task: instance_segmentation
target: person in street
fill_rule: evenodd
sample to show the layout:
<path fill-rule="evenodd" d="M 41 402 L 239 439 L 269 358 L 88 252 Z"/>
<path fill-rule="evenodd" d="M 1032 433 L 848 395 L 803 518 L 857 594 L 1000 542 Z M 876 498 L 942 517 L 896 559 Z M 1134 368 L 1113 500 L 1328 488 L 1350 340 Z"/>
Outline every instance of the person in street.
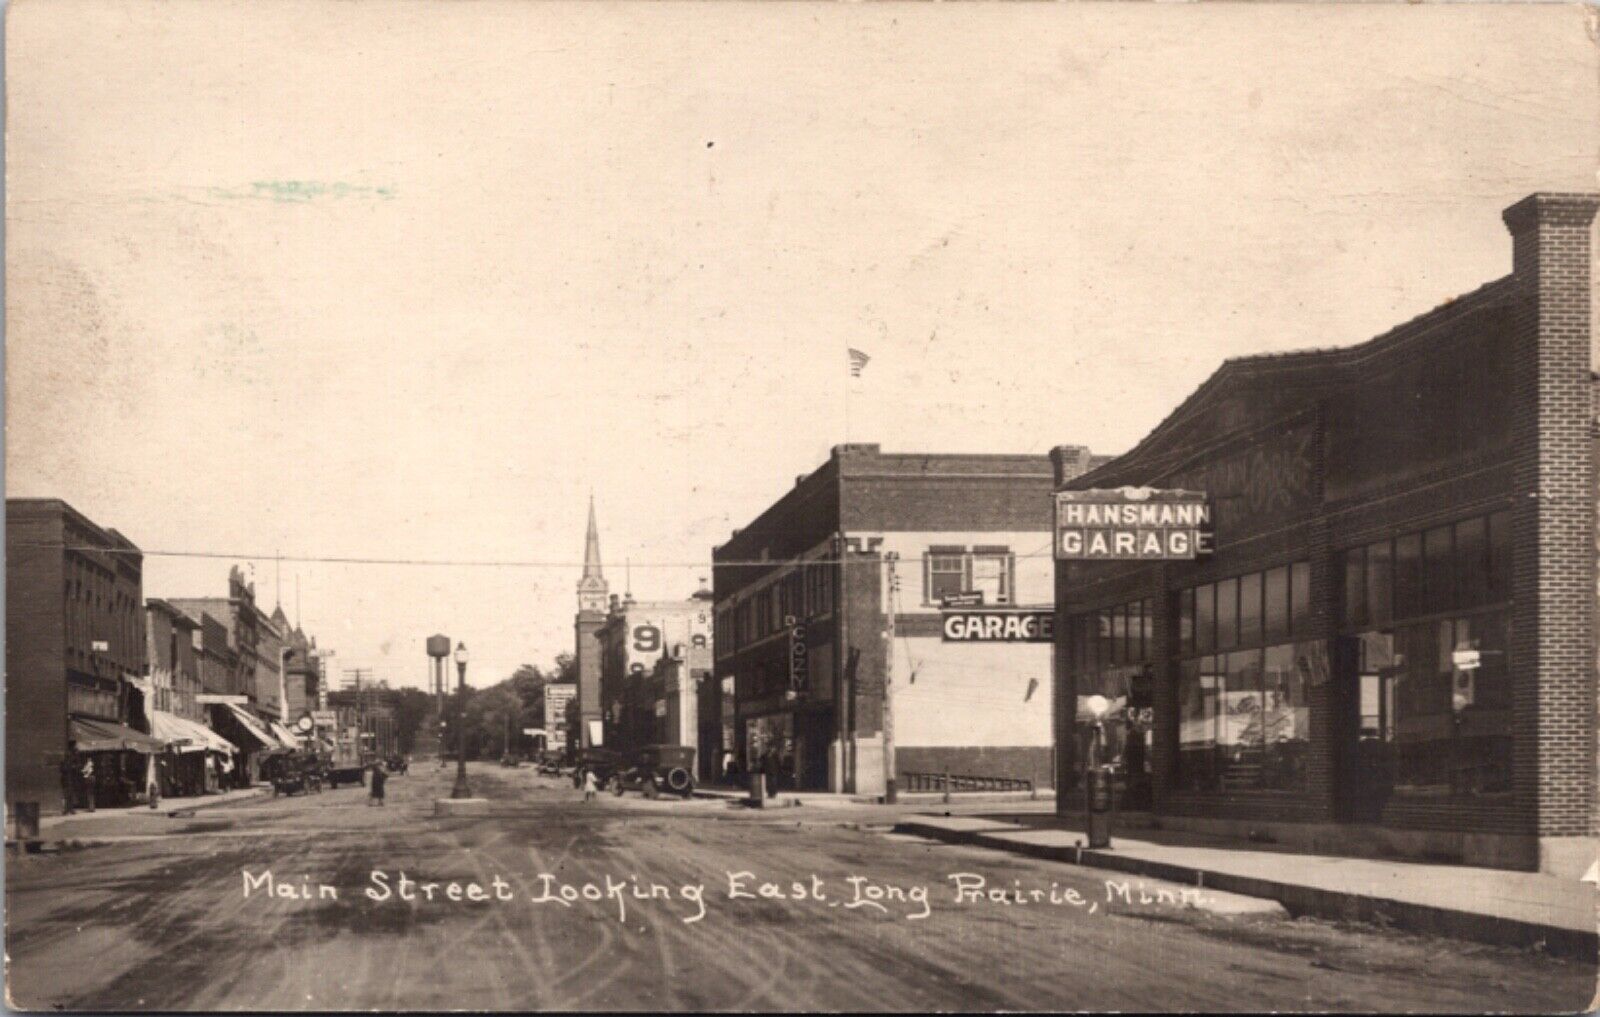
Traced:
<path fill-rule="evenodd" d="M 584 794 L 584 802 L 590 802 L 596 799 L 598 788 L 596 777 L 592 769 L 585 769 L 583 773 L 583 781 L 582 786 Z"/>
<path fill-rule="evenodd" d="M 375 804 L 381 807 L 385 802 L 385 785 L 387 778 L 384 768 L 380 763 L 374 763 L 372 769 L 370 784 L 369 805 Z"/>

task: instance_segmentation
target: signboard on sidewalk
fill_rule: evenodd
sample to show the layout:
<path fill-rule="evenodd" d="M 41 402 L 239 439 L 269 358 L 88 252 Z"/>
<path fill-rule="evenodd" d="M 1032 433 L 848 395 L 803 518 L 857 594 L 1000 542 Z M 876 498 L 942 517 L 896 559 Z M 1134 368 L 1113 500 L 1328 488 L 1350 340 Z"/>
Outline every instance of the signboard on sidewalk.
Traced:
<path fill-rule="evenodd" d="M 1127 487 L 1057 492 L 1055 498 L 1056 558 L 1066 560 L 1191 560 L 1211 554 L 1213 537 L 1211 508 L 1204 492 Z"/>
<path fill-rule="evenodd" d="M 961 611 L 947 611 L 943 614 L 942 637 L 944 642 L 1011 642 L 1048 643 L 1054 640 L 1054 615 L 1052 610 L 981 609 Z"/>

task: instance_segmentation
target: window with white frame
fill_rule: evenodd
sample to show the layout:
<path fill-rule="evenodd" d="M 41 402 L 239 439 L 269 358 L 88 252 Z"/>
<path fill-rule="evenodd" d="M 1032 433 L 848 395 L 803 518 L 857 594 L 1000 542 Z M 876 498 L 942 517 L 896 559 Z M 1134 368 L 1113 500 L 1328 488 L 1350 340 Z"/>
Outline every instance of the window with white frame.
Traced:
<path fill-rule="evenodd" d="M 1013 602 L 1013 557 L 1007 547 L 975 547 L 971 560 L 971 589 L 983 593 L 986 604 L 1008 604 Z"/>
<path fill-rule="evenodd" d="M 945 597 L 967 592 L 967 557 L 965 547 L 935 547 L 930 548 L 924 559 L 925 573 L 924 591 L 926 603 L 937 604 Z"/>
<path fill-rule="evenodd" d="M 1015 557 L 1006 546 L 979 546 L 974 548 L 934 545 L 924 555 L 924 604 L 938 605 L 945 597 L 981 591 L 984 604 L 1008 604 L 1014 602 Z"/>

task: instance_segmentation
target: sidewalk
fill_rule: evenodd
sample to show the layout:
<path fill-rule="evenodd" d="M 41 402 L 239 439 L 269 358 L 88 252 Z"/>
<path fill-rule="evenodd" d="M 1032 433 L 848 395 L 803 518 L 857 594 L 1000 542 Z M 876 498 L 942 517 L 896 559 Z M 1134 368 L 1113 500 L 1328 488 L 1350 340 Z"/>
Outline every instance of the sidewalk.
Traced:
<path fill-rule="evenodd" d="M 967 844 L 1277 900 L 1292 913 L 1393 925 L 1413 931 L 1505 945 L 1542 945 L 1552 952 L 1593 959 L 1597 951 L 1597 886 L 1530 872 L 1303 854 L 1212 838 L 1139 829 L 1137 838 L 1114 834 L 1111 849 L 1089 850 L 1079 846 L 1087 840 L 1082 832 L 1059 825 L 1031 827 L 990 818 L 921 815 L 906 817 L 895 830 L 953 843 Z"/>
<path fill-rule="evenodd" d="M 47 840 L 74 835 L 86 824 L 104 825 L 103 821 L 137 817 L 141 818 L 155 816 L 166 818 L 181 814 L 237 803 L 269 794 L 272 786 L 263 784 L 219 794 L 162 799 L 154 810 L 146 804 L 114 808 L 99 808 L 92 812 L 79 811 L 69 815 L 54 815 L 40 818 L 40 839 Z"/>

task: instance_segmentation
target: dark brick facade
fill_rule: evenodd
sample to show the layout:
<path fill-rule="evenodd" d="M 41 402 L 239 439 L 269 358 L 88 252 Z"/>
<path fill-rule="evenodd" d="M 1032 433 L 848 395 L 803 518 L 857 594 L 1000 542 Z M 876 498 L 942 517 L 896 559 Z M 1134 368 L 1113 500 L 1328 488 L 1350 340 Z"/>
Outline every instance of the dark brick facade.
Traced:
<path fill-rule="evenodd" d="M 115 530 L 102 529 L 62 501 L 51 499 L 8 499 L 6 505 L 6 801 L 36 801 L 46 813 L 62 810 L 61 764 L 67 749 L 69 712 L 124 723 L 127 717 L 127 678 L 143 675 L 147 658 L 142 585 L 142 557 L 135 546 Z"/>
<path fill-rule="evenodd" d="M 798 763 L 800 786 L 873 792 L 883 781 L 884 676 L 888 665 L 887 618 L 883 608 L 885 566 L 883 534 L 931 532 L 1044 532 L 1049 526 L 1052 473 L 1046 456 L 884 454 L 877 445 L 837 445 L 829 459 L 714 552 L 714 590 L 718 619 L 715 678 L 736 677 L 735 755 L 746 759 L 746 722 L 752 718 L 787 718 L 796 741 L 808 741 L 810 757 Z M 916 730 L 896 729 L 898 775 L 915 769 L 1048 779 L 1049 749 L 975 745 L 946 748 L 918 746 Z M 751 595 L 786 579 L 807 593 L 791 595 L 786 612 L 804 624 L 811 661 L 825 663 L 826 675 L 813 674 L 804 693 L 787 694 L 788 640 L 777 628 L 738 635 L 728 619 Z M 817 595 L 808 584 L 820 581 L 827 593 Z"/>
<path fill-rule="evenodd" d="M 1513 239 L 1513 273 L 1358 346 L 1229 360 L 1131 452 L 1059 488 L 1142 486 L 1204 490 L 1211 498 L 1216 529 L 1215 554 L 1203 561 L 1159 563 L 1057 562 L 1058 660 L 1073 659 L 1069 617 L 1146 596 L 1158 606 L 1149 668 L 1153 678 L 1152 808 L 1164 816 L 1363 827 L 1466 861 L 1557 869 L 1554 857 L 1596 831 L 1596 520 L 1590 318 L 1590 228 L 1600 196 L 1537 194 L 1507 209 L 1504 219 Z M 1503 609 L 1509 620 L 1510 788 L 1497 794 L 1425 794 L 1397 791 L 1380 802 L 1357 801 L 1355 650 L 1344 598 L 1343 551 L 1492 512 L 1510 519 L 1510 592 Z M 1293 561 L 1309 561 L 1310 595 L 1303 639 L 1326 647 L 1331 677 L 1309 688 L 1310 734 L 1302 791 L 1180 790 L 1173 782 L 1178 735 L 1177 591 Z M 1058 737 L 1060 808 L 1077 810 L 1075 739 Z M 1056 674 L 1057 733 L 1073 729 L 1078 691 L 1069 667 Z"/>

